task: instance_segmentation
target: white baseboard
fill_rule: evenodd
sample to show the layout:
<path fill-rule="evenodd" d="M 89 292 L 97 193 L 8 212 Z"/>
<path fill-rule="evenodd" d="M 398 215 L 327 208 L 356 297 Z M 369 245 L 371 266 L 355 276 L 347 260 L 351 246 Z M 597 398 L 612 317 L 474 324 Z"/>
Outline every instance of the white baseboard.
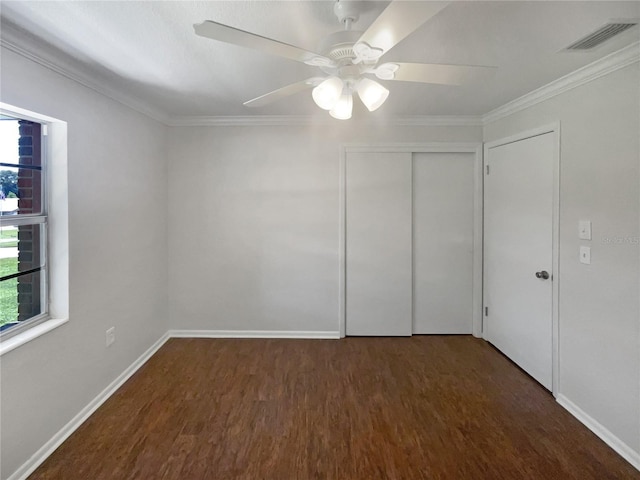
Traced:
<path fill-rule="evenodd" d="M 337 331 L 281 331 L 235 330 L 169 330 L 84 408 L 17 470 L 6 480 L 24 480 L 40 465 L 92 414 L 150 358 L 170 338 L 280 338 L 303 339 L 339 339 L 341 334 Z M 640 471 L 640 453 L 634 450 L 567 398 L 559 394 L 556 401 L 592 431 L 613 449 L 636 468 Z"/>
<path fill-rule="evenodd" d="M 280 331 L 270 330 L 266 331 L 256 330 L 169 330 L 168 334 L 170 338 L 264 338 L 317 339 L 339 339 L 341 334 L 337 331 Z"/>
<path fill-rule="evenodd" d="M 282 338 L 315 339 L 340 339 L 339 331 L 253 331 L 243 330 L 239 331 L 223 330 L 169 330 L 96 397 L 86 406 L 6 480 L 24 480 L 54 452 L 70 435 L 114 393 L 170 338 Z"/>
<path fill-rule="evenodd" d="M 122 385 L 169 339 L 169 335 L 166 333 L 136 360 L 120 375 L 85 407 L 70 421 L 60 430 L 17 470 L 6 480 L 24 480 L 54 452 L 62 443 Z"/>
<path fill-rule="evenodd" d="M 563 395 L 559 394 L 556 399 L 558 403 L 568 411 L 626 460 L 637 469 L 640 470 L 640 453 L 634 450 L 588 414 L 570 400 Z"/>

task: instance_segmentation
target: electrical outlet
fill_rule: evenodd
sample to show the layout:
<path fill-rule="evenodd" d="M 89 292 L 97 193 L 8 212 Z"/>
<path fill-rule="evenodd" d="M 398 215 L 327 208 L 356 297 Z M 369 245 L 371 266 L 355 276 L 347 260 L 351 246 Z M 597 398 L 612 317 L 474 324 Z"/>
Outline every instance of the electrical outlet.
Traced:
<path fill-rule="evenodd" d="M 579 253 L 580 263 L 587 264 L 591 264 L 591 254 L 590 247 L 584 246 L 580 246 L 580 247 Z"/>
<path fill-rule="evenodd" d="M 106 330 L 106 347 L 108 347 L 112 345 L 115 341 L 115 327 L 112 327 Z"/>

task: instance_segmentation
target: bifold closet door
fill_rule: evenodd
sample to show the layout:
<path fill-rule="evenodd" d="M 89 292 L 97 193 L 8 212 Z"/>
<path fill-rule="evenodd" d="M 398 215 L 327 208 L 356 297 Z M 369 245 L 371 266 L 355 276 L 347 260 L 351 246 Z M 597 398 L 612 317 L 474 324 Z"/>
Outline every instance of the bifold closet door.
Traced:
<path fill-rule="evenodd" d="M 408 153 L 388 153 L 348 152 L 346 161 L 346 335 L 409 336 L 412 332 L 412 155 Z"/>
<path fill-rule="evenodd" d="M 473 321 L 473 241 L 474 209 L 474 179 L 475 153 L 413 153 L 413 229 L 414 303 L 413 334 L 471 334 Z"/>

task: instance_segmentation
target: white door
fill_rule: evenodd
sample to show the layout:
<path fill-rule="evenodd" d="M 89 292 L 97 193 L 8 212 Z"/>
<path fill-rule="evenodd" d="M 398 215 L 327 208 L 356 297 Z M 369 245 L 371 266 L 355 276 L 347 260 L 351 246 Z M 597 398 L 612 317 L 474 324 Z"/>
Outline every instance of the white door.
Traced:
<path fill-rule="evenodd" d="M 485 161 L 489 168 L 488 175 L 485 171 L 484 304 L 487 309 L 484 323 L 485 338 L 548 389 L 552 389 L 552 352 L 553 338 L 552 317 L 553 213 L 555 154 L 555 134 L 551 132 L 510 143 L 489 148 Z"/>
<path fill-rule="evenodd" d="M 414 305 L 413 334 L 471 334 L 473 314 L 473 243 L 474 211 L 474 179 L 475 153 L 413 153 L 413 217 Z"/>
<path fill-rule="evenodd" d="M 374 335 L 395 336 L 412 335 L 412 254 L 411 153 L 372 153 L 348 152 L 346 161 L 346 335 Z"/>

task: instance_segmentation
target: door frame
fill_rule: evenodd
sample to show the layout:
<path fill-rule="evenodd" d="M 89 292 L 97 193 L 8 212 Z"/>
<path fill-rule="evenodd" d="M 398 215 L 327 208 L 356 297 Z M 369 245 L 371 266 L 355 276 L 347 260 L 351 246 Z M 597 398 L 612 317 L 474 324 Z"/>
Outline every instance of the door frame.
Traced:
<path fill-rule="evenodd" d="M 483 189 L 483 144 L 479 142 L 430 143 L 389 143 L 379 144 L 357 143 L 340 144 L 339 180 L 339 326 L 340 338 L 344 338 L 346 334 L 346 160 L 347 154 L 351 152 L 384 153 L 474 153 L 474 215 L 473 238 L 473 274 L 472 303 L 473 307 L 472 326 L 473 336 L 482 338 L 483 304 L 483 295 L 482 290 L 483 274 L 482 270 L 483 260 L 483 202 L 484 198 Z"/>
<path fill-rule="evenodd" d="M 560 157 L 561 153 L 560 134 L 560 121 L 552 123 L 528 130 L 484 144 L 483 167 L 483 181 L 484 179 L 484 171 L 489 160 L 489 149 L 520 141 L 530 138 L 550 133 L 554 134 L 553 183 L 552 188 L 553 192 L 552 215 L 552 342 L 552 393 L 555 398 L 558 394 L 559 384 L 559 286 L 560 280 L 559 259 L 560 250 Z M 486 329 L 483 328 L 483 337 L 486 341 Z M 483 295 L 483 306 L 482 311 L 484 315 L 485 300 Z M 483 285 L 485 280 L 485 272 L 483 272 Z"/>

